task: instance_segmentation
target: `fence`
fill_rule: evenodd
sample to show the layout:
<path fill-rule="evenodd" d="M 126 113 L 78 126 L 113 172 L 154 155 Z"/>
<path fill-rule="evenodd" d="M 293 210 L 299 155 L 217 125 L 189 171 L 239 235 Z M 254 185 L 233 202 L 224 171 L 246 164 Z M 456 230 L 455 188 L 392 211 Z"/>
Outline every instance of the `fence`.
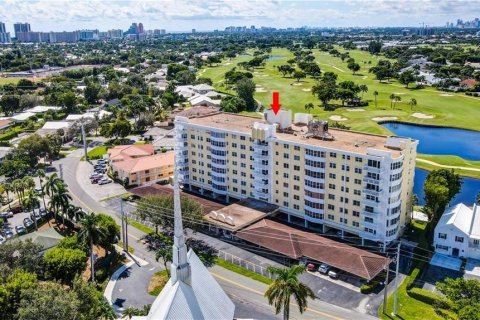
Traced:
<path fill-rule="evenodd" d="M 264 276 L 268 278 L 273 279 L 271 274 L 272 273 L 268 272 L 267 267 L 265 267 L 258 265 L 229 253 L 222 250 L 218 250 L 217 256 L 222 259 L 226 261 L 239 266 L 256 273 Z"/>

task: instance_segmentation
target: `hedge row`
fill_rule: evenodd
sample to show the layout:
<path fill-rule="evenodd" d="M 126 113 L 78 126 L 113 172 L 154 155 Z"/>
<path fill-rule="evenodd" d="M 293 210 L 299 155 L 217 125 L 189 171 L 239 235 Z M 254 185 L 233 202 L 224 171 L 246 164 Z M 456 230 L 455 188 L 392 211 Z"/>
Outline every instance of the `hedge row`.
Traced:
<path fill-rule="evenodd" d="M 378 286 L 380 282 L 378 281 L 371 281 L 370 283 L 366 283 L 361 286 L 360 288 L 360 292 L 364 294 L 368 294 L 372 292 Z"/>
<path fill-rule="evenodd" d="M 408 295 L 413 298 L 420 301 L 430 305 L 439 304 L 437 303 L 447 304 L 444 298 L 437 294 L 427 290 L 419 288 L 413 288 L 407 292 Z"/>

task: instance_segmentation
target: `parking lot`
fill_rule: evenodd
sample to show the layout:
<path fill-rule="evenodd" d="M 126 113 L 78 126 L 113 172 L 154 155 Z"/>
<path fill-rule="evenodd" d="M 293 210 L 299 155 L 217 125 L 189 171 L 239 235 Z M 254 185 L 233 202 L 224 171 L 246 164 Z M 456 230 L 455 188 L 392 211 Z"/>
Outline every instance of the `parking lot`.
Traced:
<path fill-rule="evenodd" d="M 15 229 L 16 226 L 24 226 L 24 219 L 26 218 L 30 218 L 30 216 L 31 212 L 19 212 L 21 213 L 14 214 L 13 217 L 7 219 L 4 223 L 3 229 L 2 231 L 2 235 L 5 236 L 6 231 L 10 231 L 14 234 L 12 235 L 17 235 L 17 233 Z M 30 227 L 28 231 L 30 231 L 34 230 L 34 226 Z M 39 226 L 43 222 L 39 221 L 38 221 Z M 38 213 L 38 210 L 35 211 Z M 42 221 L 44 220 L 43 218 Z"/>
<path fill-rule="evenodd" d="M 80 161 L 77 172 L 77 180 L 79 184 L 89 196 L 98 201 L 103 199 L 112 197 L 117 196 L 126 192 L 124 187 L 114 182 L 102 185 L 97 184 L 99 183 L 92 184 L 90 179 L 90 175 L 95 171 L 93 167 L 96 161 L 86 162 L 88 161 Z M 103 177 L 107 177 L 106 173 Z"/>

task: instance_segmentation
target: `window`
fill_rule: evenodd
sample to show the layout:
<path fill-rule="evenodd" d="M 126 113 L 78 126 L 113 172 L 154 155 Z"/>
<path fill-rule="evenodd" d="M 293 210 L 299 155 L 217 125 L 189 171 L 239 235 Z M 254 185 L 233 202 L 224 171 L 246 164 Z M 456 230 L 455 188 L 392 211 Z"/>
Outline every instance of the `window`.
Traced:
<path fill-rule="evenodd" d="M 439 233 L 438 236 L 439 239 L 447 239 L 447 234 L 443 233 Z"/>
<path fill-rule="evenodd" d="M 354 227 L 359 227 L 359 223 L 355 221 L 353 221 L 352 224 Z"/>
<path fill-rule="evenodd" d="M 480 240 L 478 239 L 474 239 L 473 242 L 474 245 L 479 245 L 480 244 Z"/>
<path fill-rule="evenodd" d="M 330 152 L 330 157 L 335 158 L 336 158 L 336 153 L 332 152 Z"/>
<path fill-rule="evenodd" d="M 335 163 L 331 163 L 329 164 L 330 168 L 335 169 L 336 168 L 336 164 Z"/>
<path fill-rule="evenodd" d="M 455 241 L 458 242 L 463 243 L 464 241 L 464 237 L 455 236 Z"/>
<path fill-rule="evenodd" d="M 300 156 L 296 155 L 294 155 L 294 160 L 299 161 L 300 160 Z"/>
<path fill-rule="evenodd" d="M 328 199 L 333 200 L 335 200 L 335 195 L 333 194 L 328 194 Z"/>
<path fill-rule="evenodd" d="M 294 210 L 299 210 L 300 208 L 300 206 L 296 204 L 293 205 Z"/>
<path fill-rule="evenodd" d="M 294 165 L 294 170 L 296 171 L 300 171 L 300 166 L 296 165 Z"/>
<path fill-rule="evenodd" d="M 294 146 L 294 150 L 299 151 L 300 149 L 300 147 L 298 146 Z"/>
<path fill-rule="evenodd" d="M 328 204 L 328 209 L 331 210 L 335 210 L 335 206 L 332 204 Z"/>
<path fill-rule="evenodd" d="M 330 214 L 328 214 L 328 219 L 331 220 L 335 220 L 335 219 L 334 215 Z"/>
<path fill-rule="evenodd" d="M 355 173 L 361 174 L 362 173 L 362 169 L 360 168 L 355 168 Z"/>
<path fill-rule="evenodd" d="M 441 250 L 448 251 L 449 249 L 449 247 L 447 246 L 437 244 L 436 247 L 436 248 Z"/>
<path fill-rule="evenodd" d="M 354 217 L 359 217 L 360 215 L 358 211 L 353 211 L 352 214 Z"/>
<path fill-rule="evenodd" d="M 284 162 L 283 166 L 286 170 L 287 169 L 289 168 L 289 164 L 285 163 Z"/>
<path fill-rule="evenodd" d="M 289 154 L 288 153 L 284 153 L 284 156 L 283 154 L 284 159 L 289 159 Z"/>
<path fill-rule="evenodd" d="M 300 199 L 299 195 L 294 195 L 294 200 L 300 200 Z"/>
<path fill-rule="evenodd" d="M 336 174 L 332 173 L 329 173 L 329 178 L 334 179 L 336 178 Z"/>

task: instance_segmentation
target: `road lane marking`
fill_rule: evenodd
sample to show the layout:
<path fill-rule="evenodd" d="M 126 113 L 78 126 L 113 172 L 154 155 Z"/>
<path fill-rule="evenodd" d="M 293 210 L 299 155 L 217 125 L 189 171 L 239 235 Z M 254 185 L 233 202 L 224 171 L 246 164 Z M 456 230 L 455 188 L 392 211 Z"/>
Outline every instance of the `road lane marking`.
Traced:
<path fill-rule="evenodd" d="M 232 280 L 226 278 L 216 273 L 212 272 L 210 272 L 213 276 L 242 288 L 251 292 L 264 296 L 264 293 L 254 289 L 241 284 Z M 325 316 L 331 319 L 340 320 L 344 320 L 344 318 L 340 318 L 324 312 L 309 308 L 306 308 L 306 311 L 309 311 L 320 315 Z M 294 303 L 292 303 L 292 305 L 298 307 L 298 305 Z"/>

